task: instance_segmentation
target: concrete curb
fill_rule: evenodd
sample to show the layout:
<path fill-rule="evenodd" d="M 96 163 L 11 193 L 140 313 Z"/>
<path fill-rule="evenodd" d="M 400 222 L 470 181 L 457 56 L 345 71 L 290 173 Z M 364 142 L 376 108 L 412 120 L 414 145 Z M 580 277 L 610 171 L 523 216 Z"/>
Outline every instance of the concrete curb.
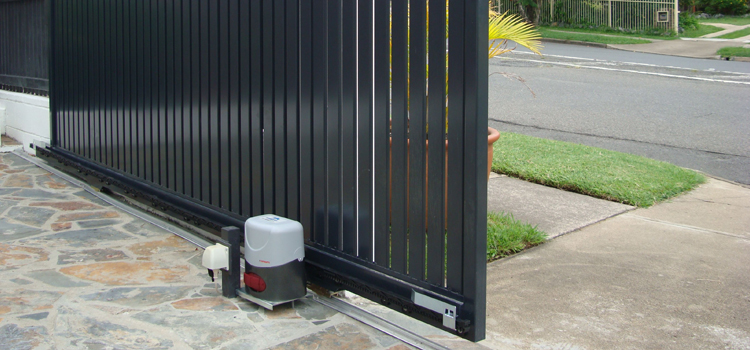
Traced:
<path fill-rule="evenodd" d="M 562 43 L 566 44 L 570 44 L 595 47 L 608 48 L 609 48 L 609 44 L 596 43 L 580 41 L 571 40 L 567 40 L 548 38 L 542 38 L 541 41 L 544 42 Z"/>
<path fill-rule="evenodd" d="M 629 52 L 634 52 L 650 54 L 655 55 L 669 56 L 689 58 L 696 59 L 710 59 L 723 60 L 727 60 L 726 58 L 722 58 L 719 54 L 712 57 L 698 57 L 689 55 L 677 54 L 658 53 L 652 52 L 647 52 L 639 50 L 623 48 L 611 46 L 606 47 L 609 49 L 624 51 Z M 750 62 L 750 58 L 743 57 L 743 58 L 732 57 L 730 60 L 735 61 L 739 61 Z"/>
<path fill-rule="evenodd" d="M 723 178 L 718 176 L 709 174 L 699 170 L 691 169 L 688 168 L 689 170 L 694 171 L 708 178 L 728 183 L 736 186 L 741 187 L 748 189 L 750 189 L 750 185 L 741 183 Z"/>
<path fill-rule="evenodd" d="M 615 50 L 617 50 L 629 52 L 634 52 L 650 54 L 655 55 L 669 56 L 689 58 L 698 59 L 716 59 L 721 60 L 722 58 L 718 55 L 717 55 L 713 57 L 697 57 L 688 55 L 676 54 L 659 53 L 651 52 L 644 52 L 646 51 L 632 49 L 616 47 L 612 46 L 608 46 L 607 48 Z"/>
<path fill-rule="evenodd" d="M 746 57 L 732 57 L 728 59 L 717 55 L 710 57 L 697 57 L 692 55 L 676 54 L 672 53 L 670 54 L 664 53 L 650 52 L 634 49 L 619 47 L 620 45 L 614 45 L 571 40 L 567 40 L 548 38 L 542 38 L 541 41 L 546 42 L 577 45 L 592 47 L 597 47 L 617 50 L 631 52 L 636 52 L 660 55 L 682 57 L 688 58 L 703 59 L 731 60 L 733 61 L 750 62 L 750 58 Z M 621 44 L 626 45 L 628 44 Z"/>

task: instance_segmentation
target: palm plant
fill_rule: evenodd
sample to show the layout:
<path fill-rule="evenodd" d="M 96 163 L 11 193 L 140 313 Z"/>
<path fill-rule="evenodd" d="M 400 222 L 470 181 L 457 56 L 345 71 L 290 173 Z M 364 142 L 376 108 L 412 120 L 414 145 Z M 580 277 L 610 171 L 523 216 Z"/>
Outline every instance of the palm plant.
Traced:
<path fill-rule="evenodd" d="M 488 59 L 515 50 L 518 46 L 508 47 L 508 41 L 512 41 L 519 45 L 524 46 L 541 57 L 541 35 L 537 29 L 531 24 L 526 22 L 518 15 L 509 15 L 506 13 L 500 14 L 490 9 L 489 20 L 489 37 L 490 43 L 488 49 Z M 525 80 L 519 76 L 511 73 L 503 72 L 495 72 L 489 75 L 499 74 L 509 79 L 514 79 L 524 84 L 531 94 L 535 96 L 534 92 L 525 84 Z"/>
<path fill-rule="evenodd" d="M 508 40 L 514 41 L 517 44 L 525 47 L 537 54 L 541 56 L 541 35 L 532 25 L 523 21 L 522 18 L 516 15 L 509 15 L 507 13 L 499 14 L 491 9 L 489 17 L 489 38 L 491 42 L 488 49 L 488 58 L 492 58 L 498 55 L 509 52 L 517 47 L 508 48 Z"/>

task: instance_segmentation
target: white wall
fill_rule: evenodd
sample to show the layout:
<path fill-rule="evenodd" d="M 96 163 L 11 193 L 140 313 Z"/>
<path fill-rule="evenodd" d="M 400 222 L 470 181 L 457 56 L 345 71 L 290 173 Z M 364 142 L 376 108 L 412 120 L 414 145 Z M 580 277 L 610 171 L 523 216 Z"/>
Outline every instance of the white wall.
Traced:
<path fill-rule="evenodd" d="M 50 121 L 49 98 L 0 90 L 0 109 L 5 108 L 5 117 L 4 128 L 0 125 L 0 131 L 10 137 L 17 140 L 22 143 L 25 151 L 29 153 L 34 153 L 34 150 L 28 146 L 36 140 L 40 140 L 49 143 L 50 141 Z"/>

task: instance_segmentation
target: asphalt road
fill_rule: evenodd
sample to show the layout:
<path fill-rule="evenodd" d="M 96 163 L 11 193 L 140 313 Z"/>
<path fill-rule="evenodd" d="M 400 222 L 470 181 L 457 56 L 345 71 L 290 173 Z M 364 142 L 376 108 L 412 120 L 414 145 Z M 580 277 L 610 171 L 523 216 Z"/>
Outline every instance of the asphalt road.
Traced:
<path fill-rule="evenodd" d="M 503 131 L 516 132 L 533 136 L 573 142 L 636 154 L 690 168 L 739 183 L 750 184 L 750 63 L 693 59 L 628 52 L 608 49 L 546 44 L 545 58 L 522 53 L 511 53 L 490 61 L 490 72 L 502 72 L 522 77 L 527 84 L 495 74 L 489 77 L 489 125 Z M 572 58 L 576 55 L 589 57 Z"/>
<path fill-rule="evenodd" d="M 579 45 L 544 42 L 543 54 L 548 55 L 560 55 L 612 61 L 628 62 L 664 66 L 681 67 L 700 70 L 707 70 L 726 71 L 744 73 L 750 73 L 750 65 L 746 62 L 718 60 L 714 59 L 701 59 L 634 52 Z M 525 52 L 529 53 L 531 51 L 519 46 L 515 52 Z"/>

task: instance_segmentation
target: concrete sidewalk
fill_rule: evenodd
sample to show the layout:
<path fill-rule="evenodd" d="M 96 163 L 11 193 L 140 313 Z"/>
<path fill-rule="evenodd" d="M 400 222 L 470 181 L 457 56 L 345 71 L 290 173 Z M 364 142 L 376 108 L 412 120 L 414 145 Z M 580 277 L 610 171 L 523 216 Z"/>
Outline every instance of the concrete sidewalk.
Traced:
<path fill-rule="evenodd" d="M 490 263 L 488 269 L 488 338 L 479 344 L 492 348 L 547 349 L 750 349 L 750 189 L 711 178 L 707 183 L 692 192 L 647 209 L 638 209 L 586 227 L 510 258 Z M 543 196 L 522 207 L 546 206 Z M 546 224 L 543 218 L 531 223 Z M 519 216 L 511 208 L 503 208 Z M 579 222 L 590 221 L 587 216 Z M 579 205 L 574 199 L 570 205 Z"/>
<path fill-rule="evenodd" d="M 702 24 L 709 25 L 717 27 L 722 28 L 722 30 L 717 32 L 711 33 L 703 36 L 700 38 L 714 38 L 750 27 L 750 25 L 735 25 L 723 23 L 700 23 Z M 750 40 L 750 35 L 741 37 L 732 40 L 741 41 Z"/>
<path fill-rule="evenodd" d="M 713 37 L 725 34 L 734 30 L 750 27 L 750 25 L 743 26 L 721 25 L 729 30 L 710 34 L 700 38 L 681 38 L 678 40 L 657 40 L 648 38 L 653 42 L 642 44 L 607 44 L 555 39 L 545 38 L 542 41 L 580 45 L 615 49 L 627 51 L 674 56 L 705 59 L 718 59 L 722 58 L 716 52 L 720 49 L 726 47 L 741 47 L 750 48 L 750 36 L 733 39 L 715 39 Z M 735 57 L 734 59 L 740 61 L 750 61 L 750 59 L 743 57 Z M 614 36 L 616 35 L 598 34 L 594 34 L 602 36 Z M 714 23 L 710 25 L 718 25 Z"/>
<path fill-rule="evenodd" d="M 488 211 L 512 213 L 515 218 L 523 222 L 530 223 L 547 233 L 549 239 L 577 230 L 581 228 L 634 209 L 634 207 L 540 185 L 505 176 L 498 175 L 493 173 L 488 182 Z"/>
<path fill-rule="evenodd" d="M 724 47 L 743 47 L 747 45 L 743 41 L 715 39 L 684 39 L 682 40 L 675 40 L 655 41 L 647 44 L 607 45 L 607 47 L 621 50 L 657 54 L 683 57 L 708 59 L 716 59 L 721 58 L 715 53 L 720 49 Z"/>

